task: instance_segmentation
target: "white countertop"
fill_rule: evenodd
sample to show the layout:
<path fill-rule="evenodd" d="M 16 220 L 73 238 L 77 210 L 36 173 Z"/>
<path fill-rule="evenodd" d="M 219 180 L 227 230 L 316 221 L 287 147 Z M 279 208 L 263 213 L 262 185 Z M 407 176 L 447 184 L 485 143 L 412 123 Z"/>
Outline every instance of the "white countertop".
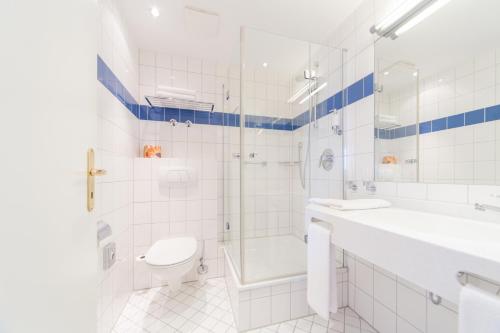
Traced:
<path fill-rule="evenodd" d="M 457 272 L 462 271 L 474 273 L 494 281 L 500 281 L 500 224 L 490 223 L 441 215 L 396 208 L 383 208 L 370 210 L 340 211 L 319 205 L 309 204 L 306 209 L 306 218 L 319 220 L 333 224 L 332 242 L 337 245 L 363 258 L 451 301 L 457 303 L 460 287 L 456 277 Z"/>

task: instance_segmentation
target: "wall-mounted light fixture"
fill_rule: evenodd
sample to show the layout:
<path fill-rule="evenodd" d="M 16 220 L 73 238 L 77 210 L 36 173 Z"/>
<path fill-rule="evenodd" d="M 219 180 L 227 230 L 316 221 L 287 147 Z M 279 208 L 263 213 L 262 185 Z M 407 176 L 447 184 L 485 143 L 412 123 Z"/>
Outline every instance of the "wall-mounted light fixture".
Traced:
<path fill-rule="evenodd" d="M 395 39 L 421 22 L 452 0 L 408 0 L 399 7 L 379 23 L 371 27 L 370 32 L 375 33 L 380 36 L 388 38 Z"/>

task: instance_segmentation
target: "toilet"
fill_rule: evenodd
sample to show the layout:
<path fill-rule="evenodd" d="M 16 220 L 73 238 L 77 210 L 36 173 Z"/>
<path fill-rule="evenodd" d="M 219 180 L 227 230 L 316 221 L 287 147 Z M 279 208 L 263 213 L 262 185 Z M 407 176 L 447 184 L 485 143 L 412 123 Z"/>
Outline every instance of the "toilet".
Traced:
<path fill-rule="evenodd" d="M 191 237 L 180 237 L 178 238 L 163 239 L 155 242 L 147 252 L 146 254 L 138 257 L 137 260 L 143 262 L 149 271 L 157 278 L 168 285 L 171 291 L 176 291 L 180 289 L 182 283 L 182 279 L 195 265 L 197 250 L 197 242 L 195 238 Z"/>

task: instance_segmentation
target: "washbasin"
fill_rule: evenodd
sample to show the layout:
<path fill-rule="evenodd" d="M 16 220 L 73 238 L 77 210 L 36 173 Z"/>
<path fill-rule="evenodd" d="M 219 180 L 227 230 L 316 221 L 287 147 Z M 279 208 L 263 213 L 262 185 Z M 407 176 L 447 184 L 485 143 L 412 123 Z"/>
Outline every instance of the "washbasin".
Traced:
<path fill-rule="evenodd" d="M 462 271 L 478 275 L 494 281 L 500 281 L 500 225 L 486 222 L 397 208 L 385 208 L 357 211 L 340 211 L 317 205 L 311 204 L 306 207 L 306 223 L 318 220 L 332 224 L 332 243 L 363 258 L 453 302 L 458 302 L 460 286 L 457 280 L 457 273 Z"/>

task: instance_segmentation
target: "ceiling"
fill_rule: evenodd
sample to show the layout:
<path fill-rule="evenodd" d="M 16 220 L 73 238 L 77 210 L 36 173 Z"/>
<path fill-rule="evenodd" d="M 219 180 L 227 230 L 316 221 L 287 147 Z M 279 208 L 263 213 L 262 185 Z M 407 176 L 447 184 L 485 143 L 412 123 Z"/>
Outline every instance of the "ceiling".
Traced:
<path fill-rule="evenodd" d="M 500 10 L 500 0 L 453 0 L 422 22 L 395 40 L 380 38 L 375 45 L 375 52 L 380 71 L 385 71 L 388 65 L 403 62 L 411 64 L 418 69 L 420 78 L 431 76 L 469 61 L 475 57 L 483 55 L 494 50 L 500 46 L 500 25 L 498 21 L 498 14 Z M 412 80 L 407 78 L 406 82 Z"/>
<path fill-rule="evenodd" d="M 240 25 L 294 38 L 319 43 L 324 42 L 339 24 L 358 7 L 362 0 L 199 0 L 119 0 L 117 4 L 128 28 L 137 45 L 142 49 L 155 50 L 231 63 L 239 63 L 240 35 Z M 204 15 L 197 12 L 186 10 L 186 6 L 195 8 L 218 15 Z M 154 6 L 158 7 L 161 16 L 153 18 L 149 10 Z M 267 48 L 263 42 L 262 49 Z"/>

